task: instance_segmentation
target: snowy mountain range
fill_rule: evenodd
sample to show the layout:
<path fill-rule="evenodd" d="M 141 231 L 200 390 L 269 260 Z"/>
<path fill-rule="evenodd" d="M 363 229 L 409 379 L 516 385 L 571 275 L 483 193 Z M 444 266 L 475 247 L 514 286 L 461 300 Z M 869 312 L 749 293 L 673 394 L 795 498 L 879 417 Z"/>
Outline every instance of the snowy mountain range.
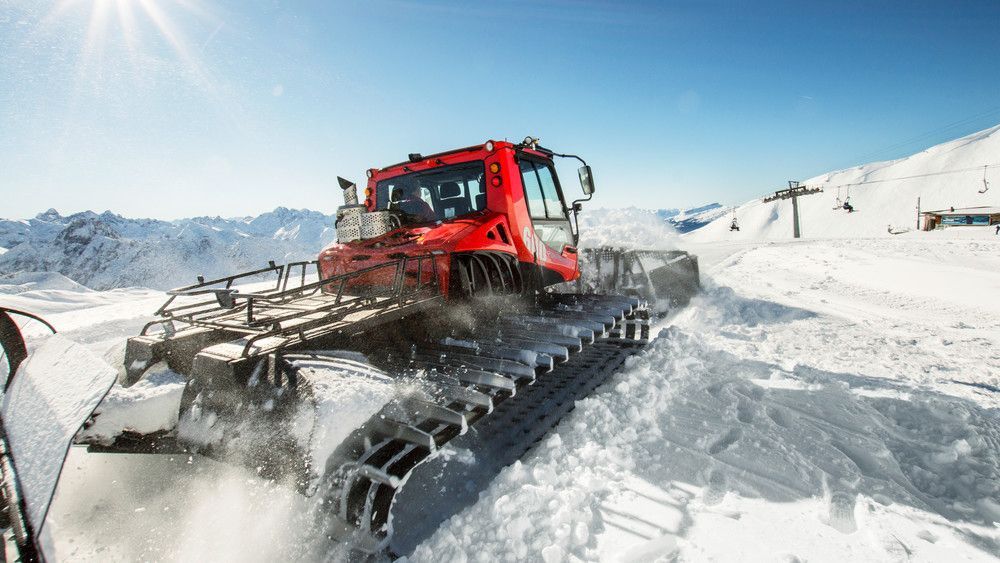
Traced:
<path fill-rule="evenodd" d="M 657 211 L 657 215 L 670 224 L 678 233 L 686 233 L 700 228 L 728 212 L 729 208 L 724 208 L 718 203 L 713 203 L 684 210 L 676 209 L 667 209 Z"/>
<path fill-rule="evenodd" d="M 139 286 L 163 289 L 192 283 L 196 274 L 211 277 L 262 266 L 269 260 L 282 261 L 313 259 L 318 250 L 335 238 L 334 217 L 314 211 L 279 208 L 255 217 L 232 218 L 200 217 L 170 221 L 126 218 L 108 211 L 98 214 L 90 211 L 62 216 L 53 208 L 28 220 L 0 220 L 0 247 L 7 250 L 0 255 L 0 276 L 12 279 L 17 272 L 56 272 L 93 289 Z"/>
<path fill-rule="evenodd" d="M 872 163 L 819 175 L 801 182 L 806 186 L 822 188 L 821 192 L 798 198 L 801 234 L 805 238 L 890 237 L 890 229 L 895 233 L 917 229 L 917 211 L 918 197 L 922 211 L 1000 205 L 1000 124 L 961 138 L 931 147 L 905 158 Z M 730 231 L 732 215 L 724 213 L 709 224 L 687 235 L 688 240 L 698 242 L 726 240 L 776 240 L 792 238 L 792 203 L 790 199 L 766 202 L 756 198 L 735 209 L 740 231 Z M 969 234 L 993 234 L 984 228 L 971 227 Z M 841 207 L 847 198 L 855 211 L 850 214 Z"/>

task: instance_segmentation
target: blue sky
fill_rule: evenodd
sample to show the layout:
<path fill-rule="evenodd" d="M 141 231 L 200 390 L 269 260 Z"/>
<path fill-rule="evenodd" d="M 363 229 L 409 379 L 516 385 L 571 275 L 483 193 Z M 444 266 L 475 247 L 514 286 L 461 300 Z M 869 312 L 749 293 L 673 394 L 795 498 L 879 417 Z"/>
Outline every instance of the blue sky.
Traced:
<path fill-rule="evenodd" d="M 409 152 L 432 152 L 499 138 L 540 137 L 547 147 L 583 155 L 594 168 L 600 206 L 682 207 L 714 201 L 730 204 L 754 198 L 786 182 L 865 162 L 903 156 L 936 143 L 1000 123 L 1000 43 L 996 36 L 999 2 L 735 2 L 705 1 L 621 3 L 580 0 L 545 2 L 446 2 L 442 1 L 290 2 L 243 0 L 0 0 L 0 217 L 29 217 L 52 206 L 65 213 L 89 209 L 160 218 L 258 213 L 280 205 L 332 211 L 340 202 L 335 175 L 361 179 L 365 168 L 399 161 Z"/>

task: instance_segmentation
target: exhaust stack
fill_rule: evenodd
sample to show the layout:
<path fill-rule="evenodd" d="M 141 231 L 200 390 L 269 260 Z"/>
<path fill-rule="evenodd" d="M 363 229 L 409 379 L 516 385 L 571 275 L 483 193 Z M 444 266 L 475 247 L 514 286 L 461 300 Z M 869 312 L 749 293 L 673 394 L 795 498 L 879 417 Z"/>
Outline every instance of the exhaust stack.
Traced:
<path fill-rule="evenodd" d="M 338 176 L 337 180 L 344 194 L 344 205 L 338 208 L 335 226 L 339 243 L 344 243 L 373 238 L 384 235 L 400 225 L 398 219 L 394 222 L 391 214 L 387 211 L 369 211 L 365 204 L 359 204 L 356 183 Z"/>
<path fill-rule="evenodd" d="M 352 206 L 358 204 L 358 200 L 357 187 L 355 183 L 351 181 L 338 176 L 337 179 L 340 186 L 343 191 L 345 206 Z"/>

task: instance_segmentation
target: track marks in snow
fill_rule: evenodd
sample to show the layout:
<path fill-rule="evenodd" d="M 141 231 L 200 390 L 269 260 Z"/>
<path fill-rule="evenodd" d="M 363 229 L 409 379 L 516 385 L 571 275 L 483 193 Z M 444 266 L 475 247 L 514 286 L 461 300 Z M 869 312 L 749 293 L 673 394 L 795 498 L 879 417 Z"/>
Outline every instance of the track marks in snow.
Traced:
<path fill-rule="evenodd" d="M 709 474 L 707 481 L 707 485 L 704 490 L 703 495 L 703 500 L 704 504 L 709 506 L 719 504 L 724 498 L 727 491 L 727 478 L 725 472 L 720 469 L 713 469 Z"/>
<path fill-rule="evenodd" d="M 790 425 L 789 416 L 785 410 L 775 406 L 769 406 L 766 410 L 768 418 L 777 425 L 788 429 Z"/>
<path fill-rule="evenodd" d="M 1000 451 L 995 447 L 998 412 L 941 392 L 923 379 L 891 379 L 866 372 L 866 361 L 886 356 L 867 347 L 912 341 L 902 326 L 900 335 L 870 334 L 858 344 L 859 326 L 709 288 L 673 326 L 667 329 L 614 380 L 586 400 L 555 430 L 561 439 L 558 448 L 540 447 L 524 461 L 523 468 L 505 472 L 473 508 L 456 517 L 418 551 L 416 561 L 509 554 L 528 557 L 555 542 L 567 559 L 604 560 L 632 553 L 640 558 L 731 559 L 736 549 L 748 559 L 762 559 L 786 549 L 804 560 L 829 559 L 941 558 L 957 554 L 970 559 L 981 558 L 998 545 L 990 505 L 979 500 L 1000 498 Z M 692 502 L 659 508 L 646 500 L 681 484 L 694 488 Z M 526 516 L 533 526 L 516 538 L 505 537 L 503 519 Z M 630 494 L 625 484 L 634 477 L 661 491 L 647 496 Z M 550 514 L 565 507 L 579 521 L 567 528 Z M 676 525 L 654 512 L 675 513 L 686 524 Z M 584 541 L 573 541 L 577 525 L 585 526 Z M 940 539 L 934 544 L 917 534 L 923 529 Z M 837 359 L 813 352 L 834 349 Z"/>
<path fill-rule="evenodd" d="M 726 450 L 739 440 L 741 436 L 741 430 L 738 428 L 732 428 L 712 442 L 709 446 L 707 452 L 712 455 L 716 455 Z"/>
<path fill-rule="evenodd" d="M 851 446 L 839 441 L 834 441 L 830 444 L 845 455 L 858 469 L 864 476 L 876 476 L 880 474 L 881 465 L 876 457 L 871 453 L 860 448 Z"/>
<path fill-rule="evenodd" d="M 754 418 L 754 412 L 752 406 L 748 400 L 742 398 L 738 401 L 737 408 L 737 418 L 741 423 L 748 424 L 752 423 Z"/>
<path fill-rule="evenodd" d="M 828 522 L 831 527 L 843 533 L 849 534 L 858 530 L 854 514 L 857 496 L 856 494 L 839 491 L 831 494 L 829 505 L 829 515 Z"/>

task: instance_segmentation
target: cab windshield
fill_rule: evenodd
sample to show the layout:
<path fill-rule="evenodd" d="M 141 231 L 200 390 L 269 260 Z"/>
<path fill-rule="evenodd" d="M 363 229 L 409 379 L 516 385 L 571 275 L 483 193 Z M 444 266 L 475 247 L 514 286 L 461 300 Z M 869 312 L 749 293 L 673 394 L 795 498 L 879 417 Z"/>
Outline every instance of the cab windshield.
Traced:
<path fill-rule="evenodd" d="M 402 214 L 404 222 L 410 224 L 443 221 L 485 209 L 486 205 L 485 187 L 483 183 L 485 169 L 483 161 L 475 161 L 418 172 L 410 173 L 376 182 L 376 210 L 392 210 Z"/>

